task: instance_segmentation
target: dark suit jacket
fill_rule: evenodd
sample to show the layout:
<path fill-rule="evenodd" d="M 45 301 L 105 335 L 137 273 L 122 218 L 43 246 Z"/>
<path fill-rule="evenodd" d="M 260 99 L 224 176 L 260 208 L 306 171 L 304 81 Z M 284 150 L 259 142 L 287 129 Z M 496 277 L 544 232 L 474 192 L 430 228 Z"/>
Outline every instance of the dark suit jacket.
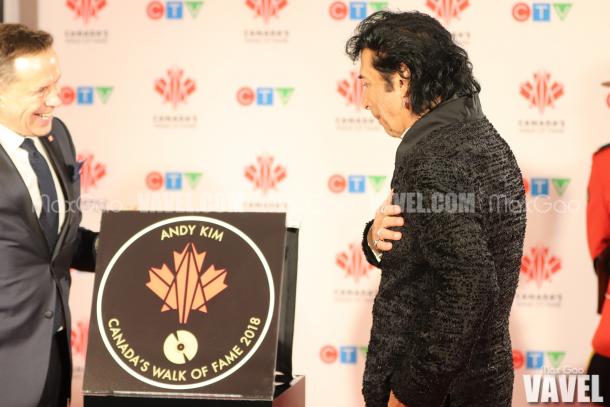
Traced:
<path fill-rule="evenodd" d="M 456 98 L 443 103 L 417 121 L 406 134 L 397 150 L 392 187 L 403 205 L 404 226 L 399 229 L 403 237 L 377 262 L 366 242 L 367 226 L 363 245 L 368 260 L 382 270 L 380 285 L 373 309 L 373 323 L 365 370 L 363 389 L 367 407 L 386 407 L 390 389 L 407 407 L 510 407 L 514 374 L 508 320 L 519 276 L 525 228 L 525 196 L 521 172 L 509 147 L 485 117 L 476 96 Z M 462 206 L 442 206 L 449 193 L 474 194 L 463 196 Z"/>
<path fill-rule="evenodd" d="M 0 393 L 0 405 L 14 407 L 32 407 L 37 405 L 43 390 L 49 363 L 51 343 L 54 333 L 55 310 L 63 310 L 65 317 L 65 328 L 63 332 L 70 339 L 70 314 L 68 306 L 68 298 L 71 279 L 70 268 L 93 271 L 95 263 L 94 241 L 97 234 L 79 227 L 81 213 L 77 203 L 80 193 L 80 184 L 74 146 L 67 128 L 59 119 L 54 119 L 50 137 L 40 139 L 47 151 L 52 166 L 60 181 L 65 199 L 69 206 L 56 246 L 51 253 L 46 242 L 28 191 L 19 173 L 4 149 L 0 147 Z"/>

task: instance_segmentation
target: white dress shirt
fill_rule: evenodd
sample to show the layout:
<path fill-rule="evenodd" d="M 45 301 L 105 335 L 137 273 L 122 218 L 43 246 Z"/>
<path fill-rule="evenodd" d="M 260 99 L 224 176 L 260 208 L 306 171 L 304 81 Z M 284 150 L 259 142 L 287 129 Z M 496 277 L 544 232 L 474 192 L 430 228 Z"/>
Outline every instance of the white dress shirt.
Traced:
<path fill-rule="evenodd" d="M 19 173 L 28 191 L 38 218 L 39 218 L 42 210 L 42 200 L 38 185 L 37 177 L 29 161 L 28 152 L 20 147 L 25 138 L 4 126 L 0 123 L 0 144 L 4 149 L 12 161 Z M 52 205 L 52 209 L 58 209 L 59 220 L 58 227 L 58 234 L 61 229 L 65 218 L 65 200 L 61 186 L 57 175 L 44 147 L 38 137 L 31 137 L 37 149 L 46 161 L 50 169 L 57 194 L 58 202 Z"/>

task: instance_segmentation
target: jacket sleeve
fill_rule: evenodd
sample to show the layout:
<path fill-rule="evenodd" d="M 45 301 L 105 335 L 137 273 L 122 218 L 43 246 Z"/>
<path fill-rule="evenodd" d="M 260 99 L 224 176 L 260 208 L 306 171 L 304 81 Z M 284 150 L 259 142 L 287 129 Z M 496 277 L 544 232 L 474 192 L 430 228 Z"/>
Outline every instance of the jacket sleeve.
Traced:
<path fill-rule="evenodd" d="M 398 399 L 409 407 L 440 407 L 448 393 L 451 382 L 468 363 L 473 353 L 483 318 L 499 294 L 494 262 L 490 253 L 482 225 L 481 203 L 465 211 L 455 210 L 450 206 L 444 206 L 444 194 L 451 193 L 474 194 L 475 201 L 480 198 L 474 182 L 460 163 L 453 160 L 440 159 L 433 162 L 426 162 L 418 166 L 405 180 L 399 191 L 418 191 L 423 203 L 416 208 L 402 208 L 406 223 L 419 243 L 424 257 L 437 283 L 436 290 L 425 294 L 432 297 L 431 307 L 422 311 L 422 331 L 410 338 L 408 345 L 414 349 L 400 362 L 391 379 L 391 386 Z"/>
<path fill-rule="evenodd" d="M 95 271 L 96 259 L 96 241 L 99 234 L 79 226 L 76 244 L 76 249 L 72 259 L 71 268 L 83 271 Z"/>
<path fill-rule="evenodd" d="M 374 220 L 370 220 L 365 226 L 363 234 L 362 247 L 363 252 L 367 261 L 375 267 L 379 268 L 381 267 L 380 262 L 375 255 L 373 251 L 370 247 L 368 243 L 368 233 L 372 225 L 373 221 Z"/>
<path fill-rule="evenodd" d="M 610 208 L 608 207 L 610 198 L 610 191 L 605 191 L 603 178 L 609 175 L 603 171 L 601 159 L 598 155 L 594 155 L 593 158 L 590 177 L 588 185 L 587 220 L 587 230 L 588 244 L 592 261 L 599 256 L 610 243 Z"/>
<path fill-rule="evenodd" d="M 610 276 L 608 268 L 608 250 L 610 247 L 610 208 L 608 208 L 608 203 L 610 199 L 607 195 L 610 191 L 605 191 L 603 178 L 607 175 L 604 170 L 601 155 L 595 154 L 592 159 L 592 166 L 588 186 L 587 213 L 586 217 L 587 221 L 587 240 L 590 253 L 598 280 L 598 297 L 597 312 L 601 313 L 604 302 Z"/>

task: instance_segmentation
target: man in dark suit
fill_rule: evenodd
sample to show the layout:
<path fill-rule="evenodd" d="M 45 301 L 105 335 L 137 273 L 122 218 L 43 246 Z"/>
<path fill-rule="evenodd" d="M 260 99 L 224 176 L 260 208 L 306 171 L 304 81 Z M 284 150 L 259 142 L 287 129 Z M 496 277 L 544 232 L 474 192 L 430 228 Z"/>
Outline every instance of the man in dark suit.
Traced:
<path fill-rule="evenodd" d="M 363 248 L 368 261 L 383 271 L 373 310 L 373 321 L 363 382 L 363 392 L 367 407 L 511 407 L 514 375 L 508 321 L 520 271 L 525 227 L 525 197 L 521 172 L 509 147 L 485 117 L 478 98 L 480 87 L 472 75 L 472 66 L 465 51 L 454 42 L 450 33 L 434 18 L 417 12 L 395 13 L 381 10 L 363 20 L 347 44 L 347 52 L 353 60 L 360 59 L 360 76 L 363 82 L 362 104 L 380 123 L 388 134 L 402 139 L 396 153 L 394 174 L 391 183 L 395 199 L 390 196 L 364 230 Z"/>
<path fill-rule="evenodd" d="M 57 56 L 52 48 L 52 37 L 47 33 L 15 24 L 0 24 L 0 397 L 0 405 L 8 407 L 66 406 L 69 395 L 71 375 L 70 340 L 70 314 L 68 306 L 71 267 L 94 271 L 97 234 L 79 227 L 81 216 L 79 206 L 79 166 L 75 159 L 75 150 L 68 130 L 60 120 L 53 117 L 53 112 L 60 104 L 57 85 L 60 75 Z"/>

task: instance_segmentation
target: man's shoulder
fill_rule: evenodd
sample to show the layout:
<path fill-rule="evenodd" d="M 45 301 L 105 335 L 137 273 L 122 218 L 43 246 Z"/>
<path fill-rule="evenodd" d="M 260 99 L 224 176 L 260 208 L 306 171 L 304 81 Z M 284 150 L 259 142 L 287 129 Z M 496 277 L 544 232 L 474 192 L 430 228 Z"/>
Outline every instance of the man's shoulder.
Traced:
<path fill-rule="evenodd" d="M 603 171 L 606 171 L 606 169 L 610 168 L 610 143 L 599 148 L 593 155 L 592 159 L 594 167 L 601 169 L 603 168 Z"/>
<path fill-rule="evenodd" d="M 600 147 L 594 154 L 594 156 L 597 155 L 601 154 L 608 155 L 609 152 L 610 154 L 610 143 L 609 143 Z"/>

